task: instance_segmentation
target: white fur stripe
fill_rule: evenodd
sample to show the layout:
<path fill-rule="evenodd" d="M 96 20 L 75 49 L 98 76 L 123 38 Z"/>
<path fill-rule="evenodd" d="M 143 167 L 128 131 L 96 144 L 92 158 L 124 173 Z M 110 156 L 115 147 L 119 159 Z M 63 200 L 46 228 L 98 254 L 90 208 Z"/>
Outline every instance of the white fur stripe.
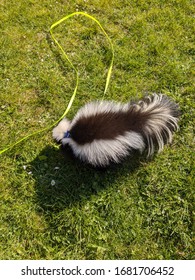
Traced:
<path fill-rule="evenodd" d="M 106 166 L 112 161 L 117 163 L 123 158 L 129 154 L 132 149 L 136 149 L 142 152 L 145 146 L 143 139 L 141 135 L 135 132 L 126 132 L 124 136 L 119 136 L 112 140 L 95 140 L 91 143 L 83 144 L 85 145 L 80 145 L 70 138 L 69 145 L 72 147 L 74 154 L 82 160 L 86 161 L 91 164 L 95 166 L 99 165 L 100 166 Z"/>
<path fill-rule="evenodd" d="M 121 111 L 125 112 L 128 110 L 129 106 L 128 104 L 124 104 L 118 103 L 111 101 L 95 101 L 85 105 L 81 108 L 79 110 L 73 120 L 71 124 L 71 127 L 75 126 L 74 125 L 78 120 L 79 119 L 84 117 L 88 117 L 103 113 L 112 112 L 116 113 Z"/>

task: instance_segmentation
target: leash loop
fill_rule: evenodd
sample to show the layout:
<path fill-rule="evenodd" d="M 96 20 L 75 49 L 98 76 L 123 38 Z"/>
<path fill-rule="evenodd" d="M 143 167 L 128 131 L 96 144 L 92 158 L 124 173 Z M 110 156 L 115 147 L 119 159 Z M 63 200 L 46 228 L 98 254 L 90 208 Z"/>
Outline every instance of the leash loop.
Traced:
<path fill-rule="evenodd" d="M 30 134 L 24 137 L 12 144 L 8 146 L 1 150 L 0 151 L 0 155 L 7 151 L 11 149 L 20 143 L 26 140 L 31 137 L 51 129 L 55 126 L 66 116 L 70 109 L 72 105 L 76 95 L 78 87 L 79 81 L 79 77 L 78 72 L 76 68 L 71 61 L 60 44 L 55 37 L 53 33 L 53 29 L 62 23 L 66 20 L 76 15 L 81 15 L 87 17 L 97 23 L 97 24 L 103 32 L 109 43 L 111 48 L 112 54 L 111 62 L 108 70 L 105 87 L 103 95 L 103 99 L 105 94 L 106 93 L 110 82 L 111 74 L 113 66 L 114 58 L 114 48 L 111 40 L 99 21 L 94 17 L 86 13 L 79 11 L 81 12 L 75 12 L 68 15 L 59 20 L 52 24 L 49 30 L 51 36 L 53 40 L 60 50 L 63 55 L 69 63 L 74 70 L 76 74 L 76 83 L 73 94 L 72 95 L 66 109 L 61 117 L 56 121 L 52 124 L 47 127 Z"/>

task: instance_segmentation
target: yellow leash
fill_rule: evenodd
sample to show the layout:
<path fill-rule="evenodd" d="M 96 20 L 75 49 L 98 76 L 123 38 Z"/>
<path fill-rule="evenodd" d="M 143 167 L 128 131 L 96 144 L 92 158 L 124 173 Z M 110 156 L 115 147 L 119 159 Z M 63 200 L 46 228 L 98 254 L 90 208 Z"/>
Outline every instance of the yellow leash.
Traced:
<path fill-rule="evenodd" d="M 22 138 L 16 142 L 8 146 L 2 150 L 0 150 L 0 155 L 7 151 L 11 149 L 20 143 L 26 140 L 31 137 L 43 132 L 51 129 L 58 124 L 60 120 L 61 120 L 66 116 L 70 109 L 75 98 L 77 92 L 79 81 L 79 77 L 77 69 L 75 67 L 65 52 L 60 44 L 54 36 L 53 33 L 53 29 L 66 20 L 76 15 L 81 15 L 87 17 L 92 20 L 95 21 L 102 31 L 106 37 L 109 43 L 111 48 L 112 54 L 111 62 L 108 71 L 106 81 L 106 83 L 103 96 L 103 98 L 108 88 L 109 83 L 110 81 L 113 64 L 114 58 L 114 48 L 110 38 L 98 20 L 92 16 L 86 13 L 82 12 L 75 12 L 73 13 L 68 15 L 56 22 L 50 27 L 50 33 L 53 40 L 61 51 L 63 55 L 69 63 L 74 70 L 76 74 L 76 85 L 74 89 L 74 91 L 71 97 L 67 107 L 65 111 L 61 117 L 51 125 L 43 129 L 37 131 L 26 136 Z"/>

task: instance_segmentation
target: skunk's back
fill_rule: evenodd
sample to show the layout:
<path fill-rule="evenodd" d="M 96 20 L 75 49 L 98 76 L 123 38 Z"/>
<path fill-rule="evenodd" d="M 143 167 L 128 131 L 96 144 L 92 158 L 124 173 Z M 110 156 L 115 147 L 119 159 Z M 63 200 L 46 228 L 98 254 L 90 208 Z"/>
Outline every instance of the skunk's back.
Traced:
<path fill-rule="evenodd" d="M 147 97 L 137 103 L 122 104 L 106 101 L 89 103 L 80 109 L 71 124 L 70 132 L 71 138 L 69 143 L 72 147 L 75 154 L 77 156 L 93 165 L 99 165 L 103 166 L 108 165 L 111 161 L 118 162 L 125 157 L 130 154 L 131 150 L 135 149 L 141 152 L 145 149 L 148 151 L 148 155 L 153 154 L 155 150 L 159 151 L 163 149 L 164 145 L 171 142 L 173 133 L 178 127 L 178 119 L 180 114 L 177 105 L 166 96 L 154 94 L 154 95 Z"/>

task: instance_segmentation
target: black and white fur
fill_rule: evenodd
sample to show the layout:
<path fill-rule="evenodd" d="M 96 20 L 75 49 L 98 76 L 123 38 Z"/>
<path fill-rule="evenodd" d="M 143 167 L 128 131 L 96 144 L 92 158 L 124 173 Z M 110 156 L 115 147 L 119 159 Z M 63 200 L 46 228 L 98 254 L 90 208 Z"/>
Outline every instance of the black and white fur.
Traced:
<path fill-rule="evenodd" d="M 53 136 L 57 141 L 61 141 L 63 145 L 67 144 L 72 148 L 74 155 L 83 161 L 98 167 L 104 167 L 108 165 L 112 162 L 118 163 L 130 154 L 134 150 L 139 150 L 142 154 L 143 150 L 147 150 L 148 156 L 153 154 L 156 150 L 161 151 L 166 143 L 171 143 L 173 131 L 178 130 L 178 122 L 179 114 L 178 106 L 166 96 L 161 94 L 154 94 L 145 98 L 137 103 L 131 103 L 123 104 L 110 101 L 97 101 L 87 104 L 81 108 L 71 122 L 65 118 L 53 129 Z"/>

